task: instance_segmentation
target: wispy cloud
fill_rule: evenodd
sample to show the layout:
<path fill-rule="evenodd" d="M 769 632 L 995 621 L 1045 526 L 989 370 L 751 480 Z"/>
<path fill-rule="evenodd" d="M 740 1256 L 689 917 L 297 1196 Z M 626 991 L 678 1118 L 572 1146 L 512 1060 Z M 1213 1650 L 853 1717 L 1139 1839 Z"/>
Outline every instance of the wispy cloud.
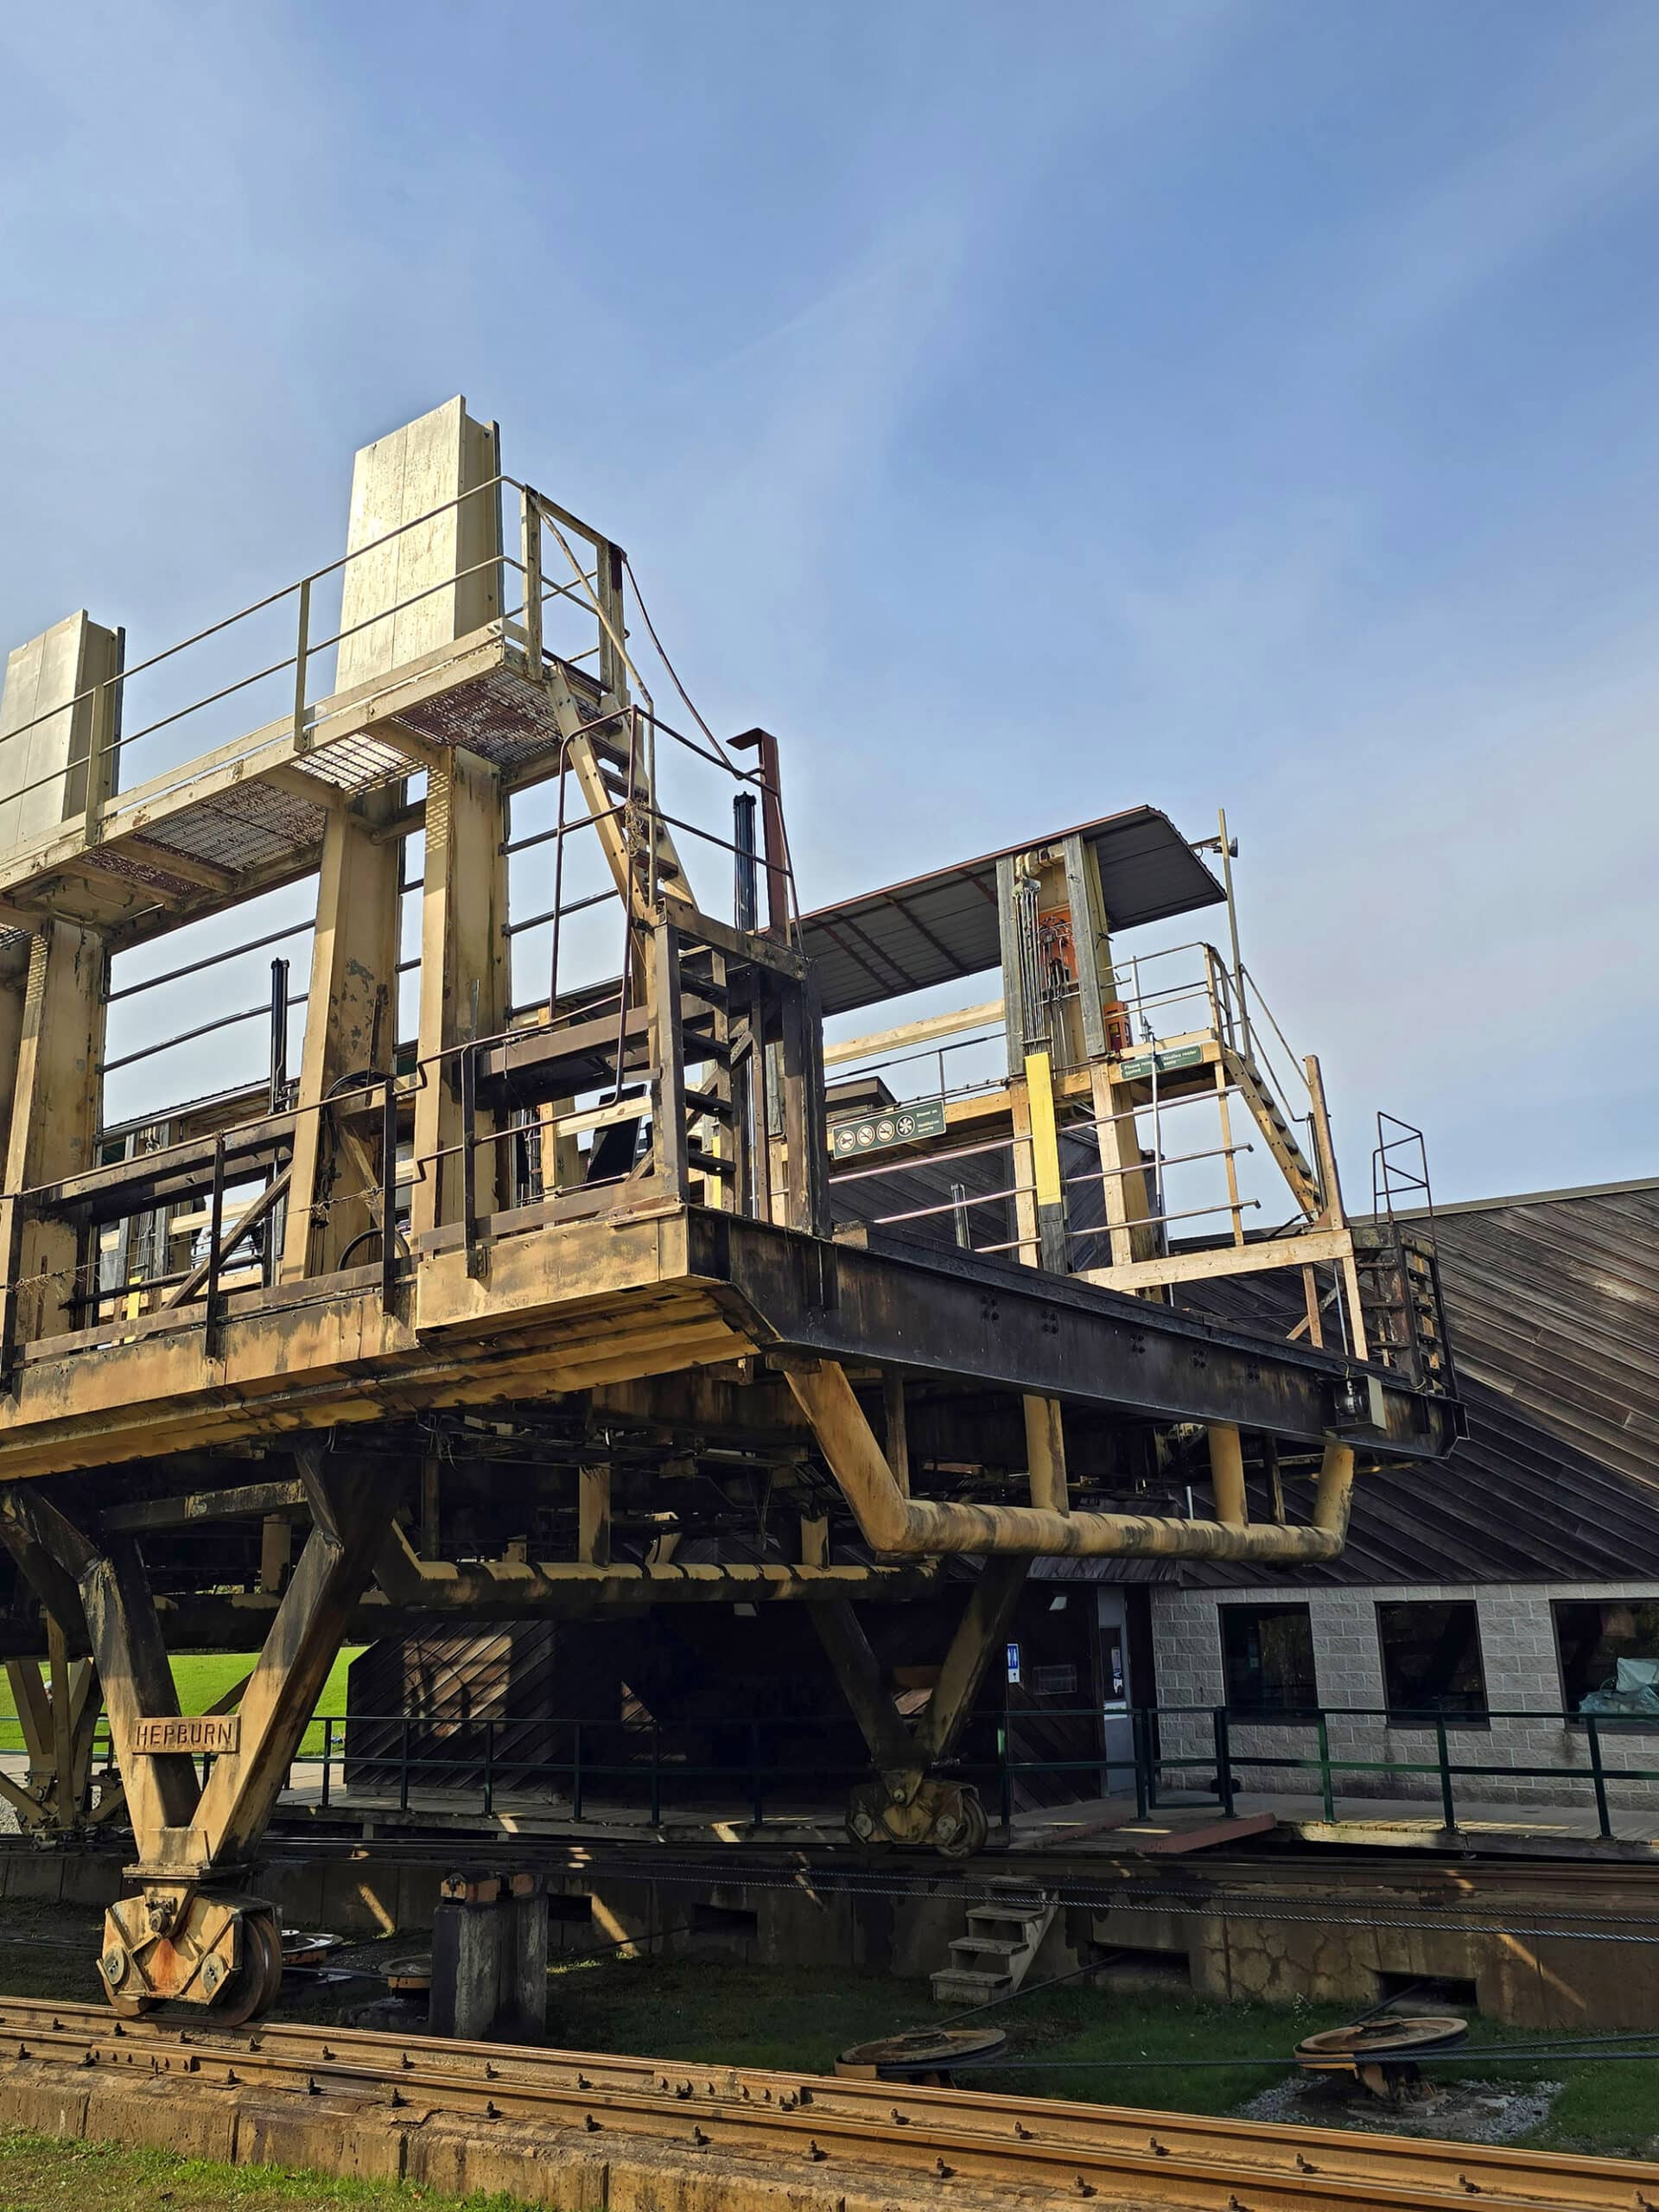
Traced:
<path fill-rule="evenodd" d="M 1484 104 L 1470 114 L 1466 144 L 1456 157 L 1422 175 L 1393 209 L 1382 213 L 1346 261 L 1344 286 L 1328 303 L 1332 312 L 1311 357 L 1320 378 L 1383 372 L 1405 347 L 1421 341 L 1445 319 L 1483 308 L 1499 284 L 1557 251 L 1584 221 L 1652 187 L 1659 175 L 1659 14 L 1646 7 L 1554 16 L 1554 39 L 1542 54 L 1523 47 L 1490 73 Z"/>

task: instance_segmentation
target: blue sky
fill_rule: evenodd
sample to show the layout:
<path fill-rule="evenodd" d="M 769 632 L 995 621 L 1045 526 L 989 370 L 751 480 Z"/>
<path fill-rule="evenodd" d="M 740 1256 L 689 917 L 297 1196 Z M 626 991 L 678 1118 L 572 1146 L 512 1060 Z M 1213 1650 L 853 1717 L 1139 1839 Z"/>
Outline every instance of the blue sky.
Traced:
<path fill-rule="evenodd" d="M 808 903 L 1145 800 L 1203 836 L 1224 802 L 1237 835 L 1247 950 L 1298 1046 L 1324 1054 L 1351 1183 L 1367 1181 L 1365 1116 L 1378 1103 L 1427 1125 L 1440 1194 L 1452 1198 L 1656 1173 L 1653 717 L 1658 696 L 1659 9 L 1609 0 L 1295 0 L 798 5 L 197 7 L 130 0 L 0 22 L 0 632 L 15 643 L 82 603 L 148 651 L 337 550 L 353 448 L 457 391 L 503 424 L 505 461 L 626 543 L 671 650 L 717 728 L 764 721 L 785 737 L 795 849 Z"/>

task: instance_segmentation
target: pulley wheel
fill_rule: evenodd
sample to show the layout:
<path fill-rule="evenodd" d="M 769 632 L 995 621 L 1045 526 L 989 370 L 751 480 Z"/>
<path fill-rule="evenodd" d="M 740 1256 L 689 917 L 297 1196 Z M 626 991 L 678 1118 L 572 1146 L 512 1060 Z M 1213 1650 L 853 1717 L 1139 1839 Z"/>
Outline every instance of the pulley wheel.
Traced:
<path fill-rule="evenodd" d="M 859 2044 L 841 2054 L 836 2063 L 836 2074 L 845 2077 L 933 2082 L 947 2077 L 952 2066 L 991 2060 L 1005 2050 L 1007 2038 L 1004 2031 L 988 2028 L 922 2029 Z"/>
<path fill-rule="evenodd" d="M 1323 2031 L 1306 2038 L 1296 2046 L 1295 2056 L 1303 2067 L 1325 2070 L 1344 2070 L 1387 2061 L 1408 2063 L 1420 2057 L 1458 2047 L 1467 2038 L 1468 2023 L 1459 2017 L 1427 2015 L 1384 2017 Z"/>

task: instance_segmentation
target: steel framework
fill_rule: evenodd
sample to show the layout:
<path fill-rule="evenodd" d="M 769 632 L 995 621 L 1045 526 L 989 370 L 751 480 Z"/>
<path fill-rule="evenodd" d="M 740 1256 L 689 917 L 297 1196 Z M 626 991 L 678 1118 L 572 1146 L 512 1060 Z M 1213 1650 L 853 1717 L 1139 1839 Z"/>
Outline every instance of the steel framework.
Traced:
<path fill-rule="evenodd" d="M 1095 847 L 1077 831 L 996 861 L 1007 1076 L 892 1133 L 904 1172 L 935 1175 L 965 1143 L 1004 1147 L 995 1187 L 1014 1233 L 989 1242 L 928 1233 L 982 1196 L 858 1221 L 837 1200 L 815 963 L 803 948 L 774 740 L 756 730 L 730 747 L 659 715 L 629 645 L 630 568 L 618 544 L 500 469 L 497 435 L 454 401 L 359 454 L 346 556 L 146 662 L 85 616 L 14 656 L 0 726 L 0 1010 L 8 1039 L 0 1228 L 0 1535 L 32 1599 L 15 1618 L 10 1662 L 39 1742 L 26 1797 L 36 1826 L 122 1817 L 135 1835 L 134 1891 L 111 1911 L 101 1965 L 118 2008 L 181 1998 L 242 2018 L 269 2000 L 277 1967 L 272 1916 L 250 1888 L 260 1834 L 347 1626 L 683 1599 L 807 1601 L 878 1776 L 853 1808 L 857 1834 L 963 1851 L 985 1833 L 974 1791 L 942 1773 L 1034 1554 L 1328 1557 L 1341 1545 L 1357 1459 L 1433 1459 L 1456 1427 L 1429 1270 L 1411 1276 L 1398 1335 L 1373 1341 L 1318 1087 L 1299 1137 L 1262 1072 L 1243 974 L 1209 955 L 1205 1022 L 1174 1061 L 1132 1032 Z M 1161 1147 L 1142 1123 L 1198 1086 L 1218 1102 L 1230 1179 L 1229 1096 L 1249 1111 L 1297 1205 L 1297 1232 L 1251 1243 L 1234 1185 L 1229 1242 L 1197 1265 L 1169 1246 Z M 985 1559 L 918 1724 L 899 1719 L 856 1601 L 912 1589 L 949 1554 Z M 275 962 L 270 997 L 111 1055 L 110 1007 L 309 931 L 308 985 Z M 269 1065 L 192 1103 L 120 1116 L 111 1077 L 257 1021 L 269 1031 Z M 1296 1268 L 1308 1284 L 1307 1324 L 1288 1342 L 1223 1328 L 1171 1302 L 1180 1281 L 1243 1265 Z M 260 1656 L 226 1712 L 180 1714 L 167 1651 L 226 1643 L 229 1624 Z M 313 920 L 225 942 L 251 899 L 314 880 Z M 218 919 L 202 957 L 127 979 L 159 938 Z M 276 689 L 275 718 L 178 760 L 172 749 Z M 87 1746 L 101 1700 L 120 1773 L 91 1808 Z M 729 885 L 718 912 L 692 890 L 692 849 Z M 1198 1455 L 1213 1513 L 1177 1510 Z M 545 942 L 547 963 L 516 996 L 524 948 Z M 289 1068 L 289 1007 L 304 1009 L 296 1067 Z M 206 690 L 180 672 L 208 652 Z"/>

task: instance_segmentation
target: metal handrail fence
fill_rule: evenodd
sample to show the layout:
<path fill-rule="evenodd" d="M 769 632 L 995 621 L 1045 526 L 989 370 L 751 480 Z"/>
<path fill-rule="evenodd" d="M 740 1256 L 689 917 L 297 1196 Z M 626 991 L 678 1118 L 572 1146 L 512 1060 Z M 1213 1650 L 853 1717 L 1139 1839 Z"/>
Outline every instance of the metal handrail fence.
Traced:
<path fill-rule="evenodd" d="M 1250 972 L 1241 965 L 1236 976 L 1219 950 L 1207 941 L 1194 941 L 1136 956 L 1115 971 L 1114 981 L 1137 1042 L 1132 1051 L 1150 1055 L 1155 1080 L 1158 1052 L 1168 1051 L 1173 1037 L 1206 1031 L 1245 1062 L 1287 1125 L 1300 1129 L 1301 1147 L 1318 1174 L 1318 1146 L 1314 1140 L 1315 1103 L 1303 1068 Z M 1141 970 L 1183 956 L 1197 955 L 1200 973 L 1150 990 L 1143 984 Z M 1204 1018 L 1194 1021 L 1190 1010 L 1181 1016 L 1188 1027 L 1160 1035 L 1168 1026 L 1166 1015 L 1174 1007 L 1197 1010 Z"/>
<path fill-rule="evenodd" d="M 957 1224 L 957 1243 L 983 1255 L 1038 1247 L 1039 1239 L 1032 1234 L 992 1243 L 975 1243 L 967 1216 L 969 1210 L 993 1205 L 1003 1206 L 1033 1198 L 1028 1164 L 1033 1140 L 1028 1134 L 1016 1132 L 1011 1135 L 913 1155 L 903 1154 L 880 1163 L 831 1173 L 827 1179 L 831 1192 L 845 1185 L 936 1169 L 965 1159 L 1006 1153 L 1010 1158 L 1009 1180 L 988 1192 L 969 1192 L 963 1185 L 953 1185 L 951 1195 L 943 1202 L 866 1217 L 873 1226 L 893 1226 L 950 1215 Z M 1027 1179 L 1021 1180 L 1019 1161 L 1023 1151 L 1027 1161 Z"/>
<path fill-rule="evenodd" d="M 458 1063 L 452 1071 L 467 1107 L 461 1141 L 409 1161 L 408 1174 L 421 1180 L 448 1154 L 462 1154 L 469 1186 L 477 1148 L 529 1140 L 537 1124 L 511 1117 L 498 1129 L 479 1129 L 471 1106 L 478 1055 L 493 1046 L 572 1025 L 615 1007 L 617 1027 L 613 1090 L 620 1094 L 625 1076 L 634 914 L 622 888 L 614 883 L 589 898 L 566 900 L 563 890 L 565 837 L 619 822 L 631 886 L 639 881 L 653 901 L 660 835 L 670 825 L 734 859 L 731 911 L 738 914 L 741 868 L 754 856 L 740 843 L 659 804 L 647 763 L 657 756 L 657 732 L 717 770 L 739 792 L 767 790 L 763 771 L 719 757 L 637 703 L 613 710 L 568 734 L 556 747 L 559 817 L 550 831 L 503 840 L 506 854 L 556 840 L 553 906 L 545 912 L 502 925 L 509 940 L 543 923 L 553 928 L 547 1000 L 506 1010 L 505 1027 L 416 1062 L 408 1046 L 397 1048 L 392 1071 L 366 1071 L 355 1090 L 377 1082 L 385 1091 L 387 1112 L 431 1078 L 431 1060 Z M 327 1115 L 362 1102 L 334 1096 L 302 1109 L 288 1096 L 286 1020 L 291 1009 L 306 1005 L 308 995 L 287 989 L 287 962 L 273 962 L 272 996 L 257 1007 L 238 1008 L 105 1059 L 102 1074 L 145 1061 L 228 1028 L 264 1018 L 273 1025 L 266 1114 L 242 1118 L 221 1134 L 232 1147 L 255 1133 L 259 1121 L 305 1110 Z M 620 938 L 609 983 L 601 977 L 561 994 L 561 924 L 566 915 L 616 902 Z M 627 760 L 626 785 L 611 808 L 566 813 L 572 750 L 583 735 L 608 732 L 613 758 Z M 134 1318 L 133 1299 L 172 1287 L 181 1277 L 175 1269 L 106 1285 L 96 1255 L 64 1276 L 71 1309 L 96 1310 L 114 1299 Z M 109 995 L 126 998 L 313 929 L 315 923 L 302 922 L 252 938 Z M 381 1268 L 388 1298 L 407 1255 L 395 1251 L 396 1238 L 382 1233 Z M 210 1205 L 216 1221 L 226 1191 L 221 1159 L 215 1161 Z M 779 867 L 792 921 L 798 918 L 792 874 L 785 855 Z M 19 1194 L 25 1208 L 50 1192 L 50 1185 Z M 208 1273 L 207 1311 L 219 1287 L 216 1258 Z M 398 963 L 400 976 L 419 967 L 418 958 Z M 162 1147 L 150 1158 L 157 1165 L 173 1147 Z M 691 1065 L 696 1061 L 695 1042 L 687 1039 Z M 390 1185 L 379 1194 L 384 1207 L 389 1204 Z M 404 882 L 405 897 L 420 886 Z"/>
<path fill-rule="evenodd" d="M 0 737 L 7 744 L 84 705 L 92 709 L 91 754 L 53 768 L 10 793 L 12 801 L 83 773 L 95 792 L 105 762 L 118 764 L 144 741 L 203 710 L 289 671 L 293 677 L 291 703 L 278 720 L 232 740 L 214 761 L 251 758 L 286 741 L 299 755 L 308 750 L 321 701 L 311 701 L 311 677 L 324 653 L 481 575 L 516 575 L 523 579 L 518 603 L 490 615 L 484 626 L 523 644 L 534 674 L 545 668 L 542 618 L 549 603 L 569 602 L 594 618 L 600 642 L 574 656 L 552 656 L 569 666 L 608 646 L 643 696 L 654 734 L 658 728 L 738 780 L 776 797 L 761 768 L 745 769 L 725 755 L 711 735 L 707 748 L 658 718 L 648 688 L 626 645 L 626 635 L 565 534 L 582 538 L 598 552 L 610 543 L 521 480 L 500 473 L 475 486 L 66 698 L 55 702 Z M 399 540 L 487 499 L 494 500 L 496 546 L 481 560 L 463 564 L 353 623 L 315 636 L 310 617 L 318 588 Z M 138 728 L 125 728 L 124 710 L 131 686 L 184 655 L 291 601 L 291 650 L 192 696 Z M 542 569 L 543 532 L 552 534 L 572 567 L 572 582 L 548 582 Z M 406 669 L 399 665 L 353 690 L 354 702 L 362 707 L 403 680 Z M 507 551 L 499 508 L 514 493 L 519 514 L 519 555 Z M 200 753 L 159 771 L 157 781 L 188 776 L 200 763 Z M 785 856 L 775 863 L 787 874 L 791 903 L 795 889 Z M 61 828 L 29 842 L 52 844 Z M 457 654 L 471 641 L 470 633 L 453 641 Z M 395 774 L 413 772 L 405 763 Z"/>
<path fill-rule="evenodd" d="M 884 1077 L 894 1070 L 932 1062 L 938 1080 L 931 1088 L 923 1092 L 900 1095 L 899 1103 L 912 1103 L 917 1096 L 946 1101 L 980 1095 L 1001 1087 L 1007 1079 L 1004 1070 L 982 1079 L 952 1084 L 947 1080 L 946 1058 L 984 1047 L 1007 1037 L 1004 1022 L 988 1023 L 982 1019 L 964 1025 L 973 1034 L 951 1035 L 907 1052 L 882 1052 L 879 1050 L 854 1059 L 837 1059 L 831 1082 L 838 1085 L 869 1077 Z"/>
<path fill-rule="evenodd" d="M 1615 1840 L 1611 1791 L 1621 1783 L 1659 1783 L 1659 1766 L 1609 1765 L 1608 1741 L 1659 1733 L 1659 1723 L 1556 1709 L 1489 1707 L 1466 1715 L 1379 1707 L 1310 1707 L 1264 1714 L 1218 1705 L 1033 1707 L 1028 1715 L 1003 1703 L 976 1716 L 994 1747 L 948 1761 L 953 1777 L 975 1782 L 1007 1823 L 1023 1778 L 1077 1777 L 1096 1783 L 1082 1795 L 1133 1795 L 1143 1817 L 1175 1794 L 1213 1798 L 1230 1818 L 1253 1777 L 1306 1777 L 1326 1821 L 1338 1821 L 1344 1776 L 1433 1783 L 1445 1831 L 1456 1833 L 1484 1782 L 1554 1783 L 1592 1796 L 1600 1840 Z M 652 1718 L 493 1716 L 448 1721 L 441 1714 L 350 1713 L 313 1719 L 290 1768 L 289 1786 L 327 1810 L 395 1801 L 405 1811 L 423 1789 L 474 1799 L 487 1818 L 503 1798 L 544 1798 L 574 1822 L 604 1817 L 624 1783 L 645 1802 L 653 1825 L 671 1809 L 705 1806 L 711 1796 L 741 1796 L 757 1827 L 769 1817 L 801 1819 L 804 1797 L 820 1806 L 832 1786 L 866 1779 L 867 1765 L 777 1755 L 779 1739 L 799 1744 L 799 1715 L 702 1717 L 675 1727 Z M 1582 1763 L 1504 1762 L 1453 1756 L 1458 1734 L 1506 1720 L 1558 1726 L 1586 1746 Z M 1128 1721 L 1129 1754 L 1109 1754 L 1104 1743 L 1070 1758 L 1027 1757 L 1014 1751 L 1012 1737 L 1026 1719 L 1050 1723 Z M 1362 1758 L 1332 1749 L 1332 1723 L 1357 1721 L 1433 1738 L 1432 1755 Z M 1311 1728 L 1313 1746 L 1304 1755 L 1241 1748 L 1237 1730 Z M 0 1758 L 28 1753 L 22 1722 L 0 1716 Z M 742 1756 L 719 1760 L 699 1749 L 718 1733 L 741 1735 Z M 1198 1747 L 1171 1751 L 1164 1738 L 1181 1723 L 1197 1726 Z M 101 1720 L 93 1741 L 92 1763 L 112 1764 L 108 1725 Z M 460 1749 L 416 1748 L 416 1736 L 448 1730 Z M 374 1787 L 358 1789 L 347 1778 L 348 1764 L 378 1775 Z M 1389 1791 L 1347 1791 L 1351 1807 L 1365 1807 Z M 637 1747 L 630 1758 L 615 1755 L 619 1738 Z"/>

